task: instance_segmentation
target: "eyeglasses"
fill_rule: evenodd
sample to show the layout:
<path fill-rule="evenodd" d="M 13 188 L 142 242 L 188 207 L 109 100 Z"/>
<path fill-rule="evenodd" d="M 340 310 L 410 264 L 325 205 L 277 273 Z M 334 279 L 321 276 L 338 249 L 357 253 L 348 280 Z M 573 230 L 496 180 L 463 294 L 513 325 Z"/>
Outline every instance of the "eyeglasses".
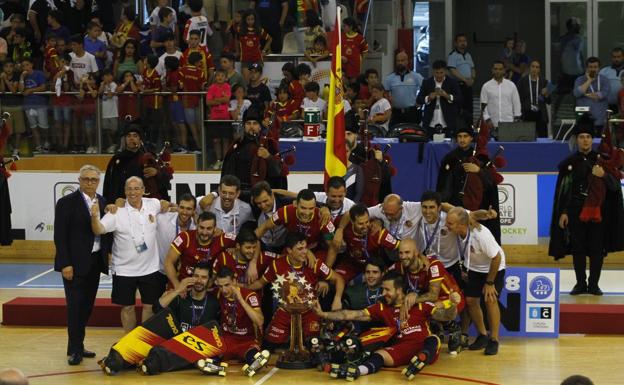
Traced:
<path fill-rule="evenodd" d="M 79 179 L 83 182 L 89 184 L 96 184 L 98 183 L 100 179 L 98 178 L 92 178 L 80 177 Z"/>

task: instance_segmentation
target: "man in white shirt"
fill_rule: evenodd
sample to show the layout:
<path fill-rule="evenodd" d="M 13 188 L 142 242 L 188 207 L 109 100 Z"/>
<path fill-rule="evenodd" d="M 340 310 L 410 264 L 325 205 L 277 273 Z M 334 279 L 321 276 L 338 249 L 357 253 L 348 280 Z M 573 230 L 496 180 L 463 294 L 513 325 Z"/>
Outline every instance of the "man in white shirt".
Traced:
<path fill-rule="evenodd" d="M 472 228 L 469 223 L 469 215 L 464 208 L 456 207 L 449 211 L 446 220 L 446 227 L 458 236 L 457 242 L 465 296 L 469 313 L 479 333 L 475 341 L 469 346 L 470 350 L 476 350 L 485 349 L 485 355 L 496 355 L 498 351 L 500 320 L 500 310 L 498 304 L 498 296 L 503 288 L 505 271 L 505 255 L 503 250 L 494 238 L 490 231 L 483 225 L 480 229 Z M 480 303 L 482 296 L 484 297 L 491 335 L 488 339 Z M 465 334 L 468 330 L 462 330 Z"/>
<path fill-rule="evenodd" d="M 390 194 L 384 199 L 383 203 L 377 205 L 369 208 L 369 214 L 371 218 L 377 218 L 382 220 L 384 226 L 396 239 L 415 239 L 418 230 L 417 223 L 422 219 L 421 202 L 403 202 L 401 197 L 396 194 Z"/>
<path fill-rule="evenodd" d="M 84 50 L 84 41 L 82 35 L 74 35 L 71 39 L 71 48 L 72 52 L 69 54 L 71 58 L 70 67 L 74 76 L 74 80 L 75 84 L 79 84 L 82 77 L 90 73 L 97 74 L 99 69 L 94 55 Z"/>
<path fill-rule="evenodd" d="M 281 207 L 292 202 L 289 200 L 281 199 L 280 196 L 276 196 L 267 181 L 261 181 L 252 187 L 251 192 L 251 200 L 258 209 L 257 218 L 258 228 L 265 222 L 271 219 L 274 213 Z M 285 242 L 286 233 L 286 229 L 283 225 L 279 225 L 268 231 L 261 238 L 263 249 L 277 253 L 281 253 L 283 247 Z"/>
<path fill-rule="evenodd" d="M 165 58 L 171 56 L 175 57 L 179 60 L 182 56 L 182 52 L 176 48 L 174 36 L 169 34 L 164 42 L 165 48 L 165 52 L 159 57 L 157 67 L 156 65 L 156 70 L 161 77 L 161 78 L 165 78 L 166 75 Z"/>
<path fill-rule="evenodd" d="M 217 227 L 226 233 L 231 233 L 238 234 L 243 224 L 249 221 L 253 221 L 251 206 L 247 203 L 238 199 L 240 195 L 240 180 L 236 177 L 232 175 L 224 175 L 221 179 L 218 191 L 218 196 L 215 200 L 213 195 L 209 194 L 200 200 L 200 207 L 201 211 L 209 211 L 214 213 L 217 218 Z"/>
<path fill-rule="evenodd" d="M 128 332 L 136 326 L 135 303 L 136 290 L 139 289 L 143 305 L 142 316 L 143 322 L 152 316 L 152 304 L 159 299 L 162 294 L 162 280 L 159 276 L 159 262 L 157 242 L 157 222 L 156 217 L 162 209 L 168 209 L 168 202 L 164 202 L 151 198 L 143 198 L 145 188 L 142 180 L 137 177 L 129 177 L 125 184 L 126 204 L 114 213 L 107 213 L 100 221 L 98 205 L 93 205 L 91 209 L 91 224 L 94 234 L 99 235 L 112 232 L 114 237 L 110 270 L 113 274 L 112 302 L 122 306 L 121 315 L 121 321 L 124 331 Z"/>
<path fill-rule="evenodd" d="M 492 68 L 492 72 L 493 78 L 487 82 L 482 87 L 480 97 L 481 103 L 486 106 L 483 111 L 483 119 L 490 120 L 495 128 L 502 122 L 512 122 L 521 117 L 521 104 L 518 92 L 514 83 L 509 80 L 504 78 L 505 67 L 502 61 L 494 61 Z"/>

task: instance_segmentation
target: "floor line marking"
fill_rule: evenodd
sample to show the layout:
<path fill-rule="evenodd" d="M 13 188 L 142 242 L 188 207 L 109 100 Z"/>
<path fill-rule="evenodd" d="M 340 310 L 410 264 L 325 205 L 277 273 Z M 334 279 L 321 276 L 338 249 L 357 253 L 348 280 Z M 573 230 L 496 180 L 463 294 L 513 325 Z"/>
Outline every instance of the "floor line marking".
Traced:
<path fill-rule="evenodd" d="M 41 277 L 55 270 L 52 268 L 49 269 L 37 275 L 18 284 L 17 286 L 20 287 Z"/>
<path fill-rule="evenodd" d="M 279 369 L 278 367 L 273 367 L 270 371 L 254 384 L 255 385 L 261 385 L 265 382 L 276 373 Z"/>

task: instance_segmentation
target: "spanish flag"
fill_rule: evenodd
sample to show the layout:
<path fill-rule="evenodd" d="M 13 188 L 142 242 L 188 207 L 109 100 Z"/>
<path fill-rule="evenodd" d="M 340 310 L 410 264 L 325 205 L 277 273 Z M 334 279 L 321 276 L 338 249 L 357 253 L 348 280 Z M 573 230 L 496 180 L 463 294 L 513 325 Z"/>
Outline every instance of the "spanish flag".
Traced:
<path fill-rule="evenodd" d="M 341 55 L 341 48 L 340 7 L 337 11 L 335 27 L 331 34 L 332 54 L 328 108 L 328 116 L 326 136 L 325 169 L 325 180 L 327 183 L 328 178 L 334 176 L 345 176 L 347 168 L 347 159 L 345 139 L 345 120 L 343 102 L 343 93 Z"/>

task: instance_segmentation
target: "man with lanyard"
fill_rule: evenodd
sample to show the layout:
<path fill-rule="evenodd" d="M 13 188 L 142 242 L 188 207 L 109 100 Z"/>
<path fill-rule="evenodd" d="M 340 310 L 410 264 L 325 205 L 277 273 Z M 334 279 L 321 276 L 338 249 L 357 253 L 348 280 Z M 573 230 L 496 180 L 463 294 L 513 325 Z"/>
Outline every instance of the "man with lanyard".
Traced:
<path fill-rule="evenodd" d="M 372 230 L 370 226 L 370 220 L 368 210 L 363 204 L 357 204 L 350 209 L 348 214 L 350 222 L 336 231 L 335 243 L 343 239 L 346 246 L 343 256 L 334 268 L 336 272 L 342 275 L 345 282 L 349 282 L 363 272 L 367 262 L 372 256 L 384 257 L 384 250 L 393 251 L 398 249 L 400 242 L 385 229 L 376 230 Z M 333 267 L 336 260 L 328 257 L 327 262 L 328 266 Z"/>
<path fill-rule="evenodd" d="M 226 360 L 235 359 L 247 362 L 242 369 L 247 376 L 251 377 L 261 369 L 268 361 L 270 354 L 267 350 L 260 351 L 259 338 L 264 322 L 264 318 L 260 308 L 260 299 L 254 291 L 238 286 L 235 279 L 235 273 L 227 267 L 221 267 L 215 277 L 215 283 L 218 289 L 217 297 L 220 310 L 220 322 L 223 332 L 221 336 L 226 349 L 221 359 Z M 205 373 L 215 373 L 214 369 L 220 369 L 212 365 L 205 365 L 205 359 L 197 362 L 199 369 Z"/>
<path fill-rule="evenodd" d="M 221 178 L 218 190 L 218 198 L 211 193 L 201 198 L 199 206 L 201 211 L 209 211 L 215 214 L 217 219 L 217 227 L 227 233 L 232 233 L 237 234 L 244 223 L 253 220 L 251 207 L 248 203 L 244 202 L 239 199 L 241 185 L 240 181 L 236 176 L 230 175 L 225 175 Z"/>
<path fill-rule="evenodd" d="M 600 70 L 599 74 L 607 78 L 610 84 L 610 91 L 608 95 L 608 99 L 609 109 L 616 113 L 618 112 L 618 95 L 622 87 L 621 80 L 622 70 L 624 70 L 624 50 L 620 47 L 614 47 L 611 52 L 611 65 L 605 67 Z M 624 111 L 619 111 L 621 115 Z"/>
<path fill-rule="evenodd" d="M 157 242 L 159 251 L 160 265 L 160 271 L 162 275 L 163 283 L 163 290 L 166 286 L 168 281 L 164 267 L 165 265 L 165 260 L 171 246 L 171 242 L 175 239 L 177 235 L 184 231 L 195 230 L 196 226 L 194 218 L 194 214 L 196 210 L 196 201 L 195 197 L 188 193 L 184 193 L 178 198 L 177 207 L 177 211 L 164 213 L 157 216 Z"/>
<path fill-rule="evenodd" d="M 262 226 L 266 222 L 271 220 L 272 216 L 276 213 L 278 209 L 287 204 L 292 203 L 292 200 L 288 201 L 281 199 L 281 196 L 275 195 L 268 182 L 263 181 L 256 184 L 251 190 L 251 201 L 255 209 L 258 226 Z M 277 253 L 280 253 L 283 247 L 286 234 L 286 228 L 282 225 L 274 227 L 263 235 L 261 239 L 262 249 Z"/>
<path fill-rule="evenodd" d="M 341 298 L 345 285 L 345 281 L 322 261 L 318 258 L 313 266 L 305 266 L 309 250 L 308 249 L 305 235 L 300 232 L 289 232 L 286 238 L 285 250 L 286 257 L 275 259 L 260 279 L 259 279 L 247 287 L 252 290 L 259 290 L 270 282 L 275 287 L 287 277 L 294 277 L 305 285 L 313 293 L 321 280 L 335 284 L 335 294 L 331 306 L 334 310 L 342 308 Z M 264 343 L 269 347 L 275 347 L 288 341 L 289 337 L 291 316 L 287 311 L 280 307 L 275 313 L 267 329 Z M 319 320 L 314 311 L 308 310 L 302 314 L 303 335 L 306 339 L 319 333 L 320 329 Z"/>
<path fill-rule="evenodd" d="M 183 231 L 171 242 L 169 251 L 166 257 L 164 267 L 168 278 L 174 288 L 178 287 L 181 280 L 187 277 L 192 276 L 194 268 L 199 261 L 205 261 L 212 265 L 216 256 L 222 251 L 230 247 L 235 247 L 235 235 L 231 233 L 224 233 L 215 237 L 216 223 L 216 219 L 214 214 L 210 212 L 205 212 L 200 214 L 197 220 L 197 228 L 194 230 Z M 176 268 L 179 261 L 179 269 Z"/>
<path fill-rule="evenodd" d="M 486 226 L 482 226 L 480 230 L 469 225 L 469 214 L 462 207 L 455 207 L 449 211 L 446 220 L 446 224 L 449 230 L 458 236 L 457 240 L 460 259 L 460 265 L 464 282 L 464 292 L 470 316 L 480 334 L 469 347 L 470 351 L 484 349 L 486 355 L 494 355 L 498 354 L 500 319 L 500 311 L 498 303 L 498 296 L 503 287 L 505 272 L 505 253 Z M 491 334 L 488 338 L 480 303 L 483 296 Z M 466 327 L 463 332 L 468 332 Z"/>
<path fill-rule="evenodd" d="M 258 239 L 253 231 L 249 229 L 242 229 L 236 237 L 236 245 L 232 254 L 227 250 L 223 251 L 216 256 L 213 267 L 213 271 L 216 275 L 224 266 L 233 271 L 235 280 L 240 284 L 248 284 L 247 271 L 250 265 L 254 264 L 259 274 L 263 274 L 268 266 L 279 256 L 275 253 L 258 250 Z"/>
<path fill-rule="evenodd" d="M 165 293 L 154 305 L 154 311 L 156 312 L 163 308 L 168 307 L 179 321 L 183 333 L 193 327 L 203 324 L 212 320 L 216 320 L 219 313 L 219 304 L 217 300 L 214 296 L 207 293 L 210 277 L 210 264 L 205 261 L 201 261 L 195 266 L 192 276 L 185 277 L 176 288 Z"/>
<path fill-rule="evenodd" d="M 449 299 L 452 292 L 460 294 L 461 300 L 457 305 L 457 312 L 461 313 L 465 306 L 465 300 L 460 288 L 456 281 L 439 260 L 434 257 L 428 257 L 418 252 L 416 243 L 412 240 L 404 240 L 401 244 L 399 251 L 400 260 L 388 269 L 398 271 L 405 276 L 409 286 L 408 293 L 405 298 L 405 315 L 416 303 L 443 301 Z M 460 327 L 453 322 L 442 325 L 449 333 L 449 350 L 450 354 L 456 354 L 460 351 L 461 333 Z"/>
<path fill-rule="evenodd" d="M 407 53 L 402 51 L 396 54 L 395 61 L 395 72 L 387 75 L 383 80 L 383 87 L 388 93 L 388 99 L 391 103 L 392 111 L 390 125 L 392 126 L 396 124 L 405 122 L 416 123 L 420 122 L 420 117 L 418 114 L 418 109 L 416 103 L 417 94 L 420 89 L 423 79 L 421 75 L 409 69 L 409 61 Z"/>
<path fill-rule="evenodd" d="M 601 133 L 605 124 L 606 116 L 606 112 L 609 104 L 608 97 L 610 93 L 610 82 L 606 77 L 598 73 L 600 66 L 600 60 L 596 57 L 589 57 L 586 61 L 586 73 L 576 79 L 573 90 L 573 94 L 576 99 L 576 107 L 580 106 L 589 107 L 591 116 L 593 120 L 594 126 L 597 133 Z"/>
<path fill-rule="evenodd" d="M 457 295 L 453 295 L 451 301 L 432 303 L 426 302 L 413 307 L 403 321 L 400 314 L 405 295 L 405 285 L 404 278 L 399 272 L 388 272 L 382 279 L 383 302 L 379 302 L 361 310 L 344 310 L 325 312 L 318 305 L 313 309 L 320 318 L 337 321 L 381 321 L 387 327 L 397 327 L 397 335 L 392 344 L 376 351 L 358 366 L 345 364 L 338 367 L 332 366 L 332 374 L 340 378 L 345 378 L 350 381 L 356 379 L 360 376 L 375 373 L 383 367 L 395 367 L 409 364 L 408 368 L 413 375 L 421 370 L 424 366 L 433 364 L 438 359 L 440 341 L 438 337 L 429 333 L 429 318 L 444 321 L 452 319 L 457 315 L 456 309 Z"/>
<path fill-rule="evenodd" d="M 384 200 L 382 204 L 369 208 L 369 214 L 371 218 L 376 218 L 382 221 L 384 226 L 392 236 L 400 240 L 405 239 L 414 239 L 418 230 L 416 225 L 420 220 L 422 216 L 420 202 L 403 202 L 401 197 L 396 194 L 389 194 Z"/>
<path fill-rule="evenodd" d="M 381 257 L 373 256 L 367 260 L 364 270 L 364 277 L 363 282 L 348 286 L 345 290 L 345 294 L 343 297 L 343 308 L 353 310 L 360 310 L 372 305 L 383 300 L 381 288 L 381 280 L 387 266 Z M 366 330 L 373 326 L 379 326 L 374 323 L 357 322 L 356 325 L 357 332 L 361 332 Z"/>
<path fill-rule="evenodd" d="M 265 222 L 255 230 L 256 234 L 260 239 L 268 231 L 272 230 L 277 226 L 283 225 L 289 232 L 297 232 L 304 235 L 307 243 L 307 247 L 314 253 L 316 257 L 323 260 L 331 258 L 335 258 L 336 250 L 332 241 L 335 229 L 334 224 L 330 221 L 323 225 L 323 220 L 320 214 L 320 210 L 316 206 L 316 199 L 313 191 L 308 189 L 303 189 L 298 194 L 295 203 L 280 208 L 275 212 L 270 220 Z"/>

